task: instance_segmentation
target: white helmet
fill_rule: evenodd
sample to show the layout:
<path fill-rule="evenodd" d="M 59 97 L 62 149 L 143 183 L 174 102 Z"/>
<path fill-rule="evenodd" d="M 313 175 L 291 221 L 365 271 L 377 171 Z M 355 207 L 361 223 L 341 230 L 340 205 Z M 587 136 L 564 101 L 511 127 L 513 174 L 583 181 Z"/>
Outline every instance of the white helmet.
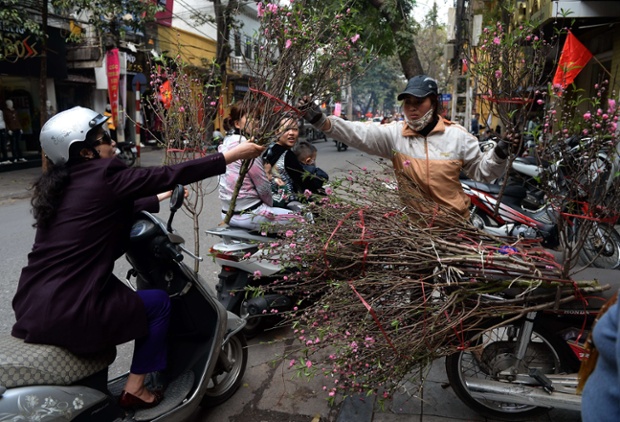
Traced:
<path fill-rule="evenodd" d="M 61 165 L 66 163 L 69 159 L 69 154 L 70 146 L 76 142 L 85 142 L 88 132 L 106 122 L 108 118 L 90 109 L 77 106 L 71 109 L 56 114 L 45 123 L 40 132 L 40 141 L 41 147 L 48 158 L 56 165 Z"/>

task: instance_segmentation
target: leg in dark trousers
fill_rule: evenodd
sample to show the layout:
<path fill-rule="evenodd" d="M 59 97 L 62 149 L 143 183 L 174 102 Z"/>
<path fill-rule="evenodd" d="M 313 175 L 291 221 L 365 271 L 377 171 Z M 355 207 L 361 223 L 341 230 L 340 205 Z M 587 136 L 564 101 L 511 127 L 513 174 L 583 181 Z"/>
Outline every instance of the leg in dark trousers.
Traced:
<path fill-rule="evenodd" d="M 170 300 L 166 292 L 162 290 L 141 290 L 137 292 L 144 304 L 149 324 L 149 334 L 143 338 L 136 339 L 131 368 L 131 372 L 135 374 L 144 374 L 157 371 L 163 371 L 166 367 L 167 349 L 166 345 L 171 309 Z"/>

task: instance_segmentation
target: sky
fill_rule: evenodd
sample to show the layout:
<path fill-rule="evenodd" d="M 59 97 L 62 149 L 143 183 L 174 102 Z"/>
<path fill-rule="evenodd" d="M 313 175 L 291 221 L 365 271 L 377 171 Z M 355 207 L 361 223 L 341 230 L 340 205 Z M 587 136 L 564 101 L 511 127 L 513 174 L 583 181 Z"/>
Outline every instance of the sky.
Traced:
<path fill-rule="evenodd" d="M 418 22 L 424 21 L 424 14 L 428 13 L 431 9 L 434 2 L 436 2 L 439 10 L 438 16 L 438 20 L 443 23 L 447 25 L 448 15 L 448 10 L 450 7 L 454 7 L 454 0 L 417 0 L 415 9 L 415 17 Z"/>

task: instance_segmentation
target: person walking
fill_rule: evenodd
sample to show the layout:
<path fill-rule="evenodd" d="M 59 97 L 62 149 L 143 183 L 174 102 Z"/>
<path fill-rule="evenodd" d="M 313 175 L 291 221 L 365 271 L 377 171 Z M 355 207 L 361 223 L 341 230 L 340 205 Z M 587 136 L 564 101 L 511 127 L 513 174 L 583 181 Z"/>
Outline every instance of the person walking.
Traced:
<path fill-rule="evenodd" d="M 22 133 L 22 129 L 17 115 L 17 111 L 15 110 L 13 101 L 9 99 L 5 101 L 6 107 L 4 113 L 4 117 L 6 124 L 7 133 L 9 137 L 13 159 L 13 163 L 22 162 L 28 161 L 23 157 L 20 145 Z"/>

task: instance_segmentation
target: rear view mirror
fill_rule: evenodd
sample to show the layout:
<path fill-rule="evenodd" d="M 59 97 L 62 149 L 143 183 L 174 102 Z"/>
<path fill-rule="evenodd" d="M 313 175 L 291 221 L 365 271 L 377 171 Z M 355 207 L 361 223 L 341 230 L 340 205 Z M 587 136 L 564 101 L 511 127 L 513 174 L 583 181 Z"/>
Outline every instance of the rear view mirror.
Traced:
<path fill-rule="evenodd" d="M 176 211 L 182 207 L 185 195 L 184 186 L 180 184 L 177 184 L 174 189 L 171 196 L 170 201 L 170 211 Z"/>

